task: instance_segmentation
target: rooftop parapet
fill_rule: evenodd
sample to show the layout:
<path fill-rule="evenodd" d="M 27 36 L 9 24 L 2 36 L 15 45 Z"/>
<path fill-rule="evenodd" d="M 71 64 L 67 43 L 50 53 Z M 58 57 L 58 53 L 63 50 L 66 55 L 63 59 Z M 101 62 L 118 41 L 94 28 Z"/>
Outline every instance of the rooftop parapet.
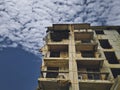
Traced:
<path fill-rule="evenodd" d="M 82 24 L 73 24 L 75 30 L 84 29 L 89 29 L 90 28 L 90 24 L 86 23 Z"/>
<path fill-rule="evenodd" d="M 90 24 L 86 23 L 83 24 L 81 23 L 77 24 L 53 24 L 53 26 L 51 27 L 47 27 L 48 30 L 46 31 L 51 31 L 58 30 L 56 31 L 63 30 L 70 30 L 69 26 L 72 25 L 74 28 L 74 30 L 85 29 L 89 29 L 90 28 Z"/>

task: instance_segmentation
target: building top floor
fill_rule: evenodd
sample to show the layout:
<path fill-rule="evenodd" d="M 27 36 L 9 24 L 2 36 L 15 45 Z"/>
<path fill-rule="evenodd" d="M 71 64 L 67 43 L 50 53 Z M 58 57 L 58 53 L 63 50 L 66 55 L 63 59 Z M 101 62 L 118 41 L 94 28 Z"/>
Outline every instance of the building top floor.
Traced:
<path fill-rule="evenodd" d="M 87 29 L 97 30 L 106 29 L 104 30 L 115 29 L 115 30 L 118 29 L 116 30 L 120 29 L 120 26 L 92 26 L 88 23 L 77 23 L 75 24 L 53 24 L 53 26 L 51 27 L 47 27 L 47 33 L 48 31 L 52 31 L 56 30 L 54 31 L 58 30 L 56 31 L 63 30 L 68 30 L 69 32 L 71 26 L 74 30 Z"/>

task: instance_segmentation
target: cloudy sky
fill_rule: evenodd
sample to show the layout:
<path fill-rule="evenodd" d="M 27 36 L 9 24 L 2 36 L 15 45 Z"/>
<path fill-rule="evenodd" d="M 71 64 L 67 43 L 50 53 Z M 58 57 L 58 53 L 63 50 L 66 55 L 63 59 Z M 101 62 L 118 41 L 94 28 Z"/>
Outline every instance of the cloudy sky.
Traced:
<path fill-rule="evenodd" d="M 77 23 L 79 22 L 80 23 L 85 22 L 90 23 L 93 25 L 119 25 L 120 19 L 120 0 L 0 0 L 0 43 L 0 48 L 5 47 L 15 47 L 20 46 L 24 49 L 35 54 L 38 54 L 38 50 L 43 44 L 42 38 L 45 36 L 46 26 L 49 26 L 53 24 L 51 23 L 73 23 L 73 22 Z"/>
<path fill-rule="evenodd" d="M 11 55 L 10 53 L 14 53 L 13 50 L 20 52 L 22 51 L 27 54 L 28 57 L 23 57 L 20 58 L 24 60 L 28 59 L 32 60 L 29 57 L 31 56 L 29 53 L 33 54 L 33 58 L 40 57 L 39 48 L 43 46 L 44 45 L 43 38 L 45 35 L 46 28 L 44 28 L 51 25 L 54 23 L 91 23 L 91 25 L 120 25 L 120 0 L 0 0 L 0 48 L 1 56 L 7 57 L 4 54 Z M 3 58 L 0 58 L 1 62 L 2 62 L 8 59 L 1 57 Z M 7 49 L 8 50 L 4 53 L 2 52 Z M 36 60 L 40 65 L 40 61 Z M 7 61 L 3 67 L 6 65 Z M 8 49 L 8 48 L 12 48 L 13 49 Z M 5 89 L 0 89 L 3 90 L 7 90 Z M 28 90 L 32 90 L 34 89 L 30 89 Z M 13 90 L 15 89 L 10 89 Z"/>

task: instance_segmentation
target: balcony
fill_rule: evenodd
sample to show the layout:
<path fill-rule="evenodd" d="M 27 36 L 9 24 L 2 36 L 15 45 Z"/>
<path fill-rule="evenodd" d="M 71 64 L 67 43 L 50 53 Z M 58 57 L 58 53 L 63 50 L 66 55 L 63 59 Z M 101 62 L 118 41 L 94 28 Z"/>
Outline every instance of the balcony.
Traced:
<path fill-rule="evenodd" d="M 51 51 L 68 51 L 68 45 L 62 44 L 48 44 L 48 50 Z"/>
<path fill-rule="evenodd" d="M 91 30 L 86 30 L 82 29 L 84 30 L 75 30 L 74 35 L 75 33 L 75 40 L 92 40 L 94 35 L 93 31 Z"/>
<path fill-rule="evenodd" d="M 84 71 L 78 71 L 78 79 L 81 80 L 93 80 L 91 81 L 95 80 L 99 80 L 98 81 L 103 80 L 106 81 L 104 80 L 108 80 L 109 72 L 98 72 L 90 71 L 92 72 L 88 71 L 90 72 Z"/>
<path fill-rule="evenodd" d="M 41 70 L 41 76 L 42 78 L 61 78 L 61 79 L 70 79 L 68 78 L 69 72 L 68 70 L 59 70 L 59 69 L 58 70 L 56 68 L 59 68 L 59 67 L 51 67 L 51 68 L 54 68 L 51 70 L 48 69 L 48 70 L 43 70 L 43 69 Z M 50 68 L 50 67 L 47 67 Z M 56 69 L 56 70 L 55 69 Z"/>
<path fill-rule="evenodd" d="M 76 50 L 77 51 L 96 51 L 98 46 L 98 43 L 96 42 L 91 42 L 86 40 L 82 41 L 84 42 L 78 41 L 75 42 Z"/>
<path fill-rule="evenodd" d="M 45 66 L 54 67 L 52 66 L 57 67 L 57 66 L 60 67 L 69 66 L 68 63 L 69 58 L 44 58 L 44 62 Z"/>
<path fill-rule="evenodd" d="M 56 59 L 63 58 L 68 58 L 69 54 L 68 56 L 68 44 L 66 43 L 63 44 L 63 43 L 60 44 L 59 42 L 55 43 L 52 42 L 48 44 L 47 47 L 47 51 L 48 52 L 44 53 L 44 58 L 48 58 L 46 59 L 50 58 L 54 60 Z"/>
<path fill-rule="evenodd" d="M 86 68 L 84 67 L 89 68 L 101 68 L 103 66 L 104 58 L 78 58 L 76 59 L 78 68 Z"/>
<path fill-rule="evenodd" d="M 54 78 L 39 78 L 38 81 L 40 90 L 69 90 L 70 82 L 68 79 Z"/>
<path fill-rule="evenodd" d="M 85 29 L 89 29 L 90 28 L 90 24 L 88 23 L 82 23 L 84 24 L 80 23 L 82 24 L 73 24 L 74 28 L 74 30 Z"/>
<path fill-rule="evenodd" d="M 53 30 L 57 30 L 55 31 L 60 30 L 69 30 L 69 24 L 53 24 Z"/>
<path fill-rule="evenodd" d="M 64 39 L 68 39 L 69 37 L 69 31 L 52 31 L 50 34 L 50 39 L 55 42 L 59 42 L 63 40 Z"/>
<path fill-rule="evenodd" d="M 78 71 L 79 85 L 80 90 L 110 90 L 111 86 L 112 88 L 113 82 L 113 81 L 108 80 L 108 77 L 109 73 L 107 72 L 82 72 Z"/>
<path fill-rule="evenodd" d="M 80 90 L 110 90 L 111 86 L 112 88 L 113 82 L 109 81 L 99 80 L 98 81 L 94 80 L 79 80 L 79 86 Z"/>
<path fill-rule="evenodd" d="M 47 41 L 48 46 L 49 45 L 55 45 L 59 44 L 60 45 L 68 45 L 69 41 L 68 39 L 62 39 L 61 41 L 57 42 L 50 39 Z"/>
<path fill-rule="evenodd" d="M 39 86 L 39 88 L 42 88 L 39 90 L 69 90 L 70 83 L 69 76 L 69 71 L 68 66 L 65 66 L 61 68 L 61 67 L 58 66 L 60 65 L 56 65 L 54 66 L 53 66 L 49 67 L 51 66 L 47 67 L 49 66 L 45 67 L 47 66 L 42 66 L 41 72 L 41 76 L 38 80 Z"/>
<path fill-rule="evenodd" d="M 68 39 L 69 37 L 69 30 L 60 30 L 58 27 L 58 30 L 54 30 L 50 31 L 49 35 L 49 39 L 53 40 L 51 41 L 59 42 L 63 40 L 64 39 Z"/>

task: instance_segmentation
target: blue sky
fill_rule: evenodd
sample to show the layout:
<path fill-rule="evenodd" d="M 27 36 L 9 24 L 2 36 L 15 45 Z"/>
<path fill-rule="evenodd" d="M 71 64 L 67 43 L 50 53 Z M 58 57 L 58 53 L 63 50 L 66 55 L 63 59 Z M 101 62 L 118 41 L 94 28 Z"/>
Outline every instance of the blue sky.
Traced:
<path fill-rule="evenodd" d="M 40 69 L 41 59 L 36 56 L 35 55 L 25 51 L 22 49 L 18 47 L 19 48 L 6 48 L 1 51 L 0 49 L 0 90 L 35 90 L 37 86 L 38 82 L 37 84 L 37 78 L 39 77 L 40 73 Z"/>

